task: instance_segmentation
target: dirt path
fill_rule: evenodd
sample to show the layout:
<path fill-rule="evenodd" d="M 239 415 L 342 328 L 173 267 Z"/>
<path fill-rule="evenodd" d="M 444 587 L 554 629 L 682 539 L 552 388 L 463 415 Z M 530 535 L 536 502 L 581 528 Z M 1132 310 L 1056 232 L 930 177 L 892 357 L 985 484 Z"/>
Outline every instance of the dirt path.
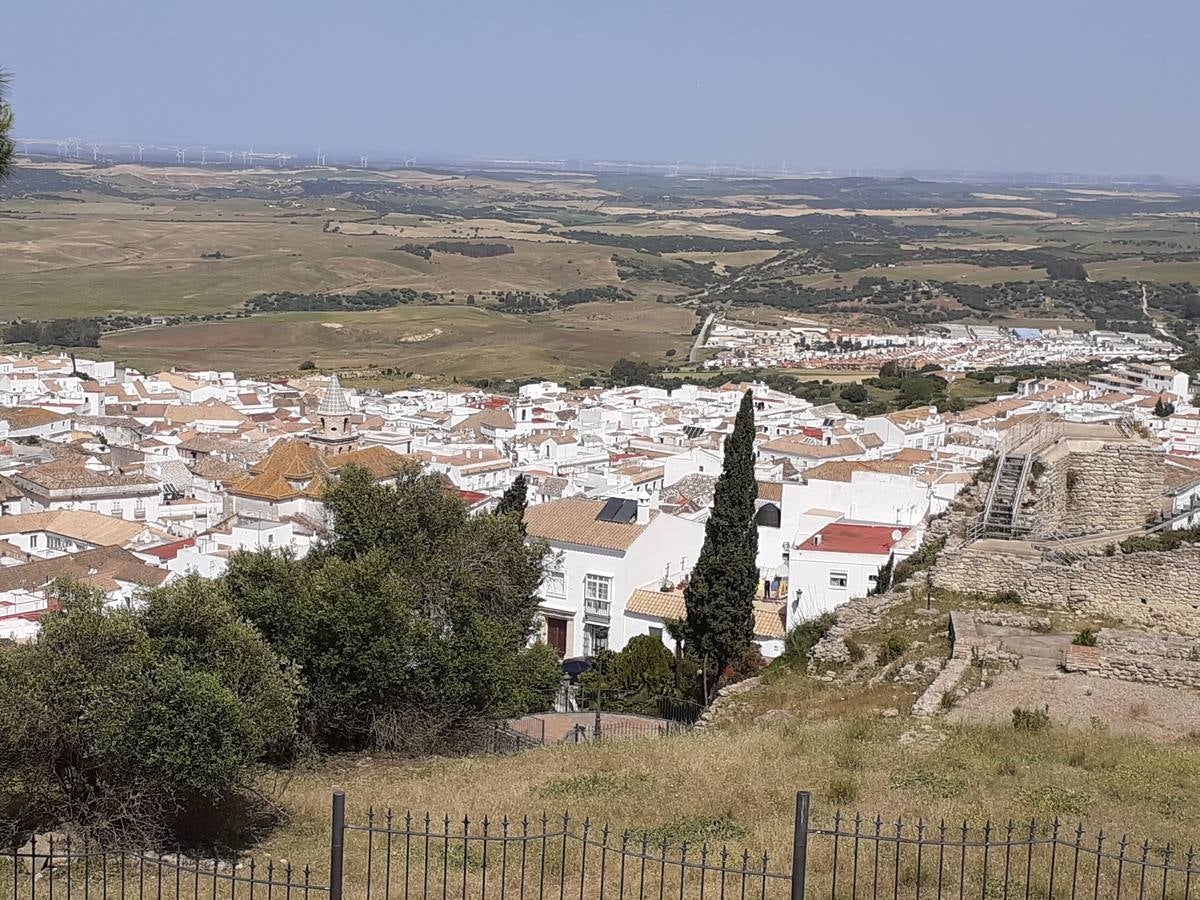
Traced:
<path fill-rule="evenodd" d="M 1052 721 L 1078 728 L 1090 728 L 1095 720 L 1114 732 L 1135 734 L 1159 740 L 1183 738 L 1200 732 L 1200 693 L 1049 670 L 1040 665 L 1027 666 L 1023 659 L 1021 670 L 1004 672 L 989 688 L 969 694 L 947 715 L 948 721 L 981 723 L 1010 722 L 1014 707 L 1039 708 L 1048 704 Z"/>

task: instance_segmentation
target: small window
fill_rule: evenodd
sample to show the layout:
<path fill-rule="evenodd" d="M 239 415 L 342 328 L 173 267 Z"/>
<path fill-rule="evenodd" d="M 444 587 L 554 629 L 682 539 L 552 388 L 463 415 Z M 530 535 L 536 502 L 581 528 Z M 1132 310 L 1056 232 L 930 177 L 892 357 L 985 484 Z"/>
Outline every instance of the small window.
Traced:
<path fill-rule="evenodd" d="M 586 600 L 592 600 L 606 602 L 610 600 L 612 578 L 605 576 L 589 574 L 585 578 L 585 587 L 584 596 Z"/>
<path fill-rule="evenodd" d="M 35 548 L 38 546 L 39 536 L 35 534 L 30 536 L 30 547 Z"/>
<path fill-rule="evenodd" d="M 832 588 L 841 589 L 845 589 L 848 584 L 848 574 L 844 572 L 830 572 L 829 586 Z"/>
<path fill-rule="evenodd" d="M 660 640 L 661 640 L 663 636 L 663 628 L 659 627 L 651 627 L 649 630 L 649 635 Z"/>

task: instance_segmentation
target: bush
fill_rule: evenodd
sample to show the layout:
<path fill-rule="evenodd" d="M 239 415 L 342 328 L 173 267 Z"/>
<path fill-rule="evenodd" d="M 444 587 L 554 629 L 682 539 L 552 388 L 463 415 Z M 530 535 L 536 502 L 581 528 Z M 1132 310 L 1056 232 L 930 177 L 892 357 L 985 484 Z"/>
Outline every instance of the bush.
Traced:
<path fill-rule="evenodd" d="M 812 648 L 820 641 L 834 624 L 835 618 L 832 613 L 826 613 L 817 617 L 801 621 L 786 634 L 783 653 L 779 658 L 781 663 L 796 668 L 801 668 L 807 665 Z"/>
<path fill-rule="evenodd" d="M 281 760 L 296 747 L 298 681 L 253 628 L 238 618 L 213 584 L 194 577 L 150 595 L 144 611 L 105 609 L 102 594 L 68 583 L 56 587 L 64 611 L 44 617 L 38 641 L 0 650 L 0 754 L 6 769 L 0 784 L 0 818 L 22 829 L 75 821 L 102 837 L 143 841 L 208 839 L 227 824 L 229 805 L 248 790 L 265 763 Z"/>
<path fill-rule="evenodd" d="M 838 807 L 844 806 L 854 802 L 858 799 L 860 793 L 859 784 L 855 779 L 848 777 L 838 777 L 830 780 L 826 794 L 828 801 Z"/>
<path fill-rule="evenodd" d="M 852 638 L 845 638 L 843 642 L 846 647 L 851 663 L 861 662 L 865 656 L 865 652 L 861 645 Z"/>
<path fill-rule="evenodd" d="M 1044 705 L 1041 709 L 1020 707 L 1014 708 L 1012 715 L 1013 728 L 1020 731 L 1034 732 L 1043 730 L 1050 725 L 1049 705 Z"/>
<path fill-rule="evenodd" d="M 298 369 L 301 371 L 311 371 L 316 369 L 316 365 L 314 361 L 310 360 L 305 360 L 299 364 Z"/>
<path fill-rule="evenodd" d="M 1093 647 L 1097 646 L 1098 631 L 1090 627 L 1086 627 L 1076 634 L 1071 643 L 1076 646 Z"/>
<path fill-rule="evenodd" d="M 885 665 L 903 656 L 911 646 L 911 640 L 906 636 L 899 634 L 891 634 L 883 641 L 878 651 L 877 660 L 881 665 Z"/>

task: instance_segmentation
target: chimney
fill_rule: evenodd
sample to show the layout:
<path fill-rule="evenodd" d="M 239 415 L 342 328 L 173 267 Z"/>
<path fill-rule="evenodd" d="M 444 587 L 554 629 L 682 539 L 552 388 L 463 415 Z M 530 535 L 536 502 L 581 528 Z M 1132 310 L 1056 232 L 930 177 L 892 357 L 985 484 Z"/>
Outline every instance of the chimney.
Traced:
<path fill-rule="evenodd" d="M 649 523 L 650 519 L 650 503 L 649 498 L 639 497 L 637 501 L 637 506 L 636 523 L 640 525 L 645 525 Z"/>

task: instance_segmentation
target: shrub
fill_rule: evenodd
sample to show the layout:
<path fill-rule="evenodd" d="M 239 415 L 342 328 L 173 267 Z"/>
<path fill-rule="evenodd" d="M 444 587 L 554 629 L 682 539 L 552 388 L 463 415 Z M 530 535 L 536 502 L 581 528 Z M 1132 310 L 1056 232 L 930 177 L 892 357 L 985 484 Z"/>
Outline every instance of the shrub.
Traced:
<path fill-rule="evenodd" d="M 925 769 L 918 769 L 913 771 L 899 772 L 891 777 L 890 786 L 894 789 L 902 790 L 933 799 L 953 799 L 961 795 L 966 790 L 966 784 L 962 779 Z"/>
<path fill-rule="evenodd" d="M 750 834 L 750 830 L 727 814 L 722 815 L 681 817 L 645 831 L 645 836 L 650 844 L 657 845 L 678 846 L 684 843 L 691 845 L 701 845 L 711 842 L 725 843 L 744 839 Z"/>
<path fill-rule="evenodd" d="M 1090 627 L 1086 627 L 1076 634 L 1071 643 L 1076 646 L 1093 647 L 1097 646 L 1098 631 Z"/>
<path fill-rule="evenodd" d="M 832 613 L 825 613 L 820 616 L 799 622 L 786 634 L 784 651 L 780 658 L 782 663 L 797 668 L 807 665 L 811 650 L 824 636 L 832 626 L 835 620 Z"/>
<path fill-rule="evenodd" d="M 885 665 L 903 656 L 911 646 L 911 640 L 906 636 L 899 634 L 892 634 L 887 637 L 880 646 L 877 656 L 877 660 L 881 665 Z"/>
<path fill-rule="evenodd" d="M 855 779 L 848 777 L 837 777 L 830 781 L 826 794 L 828 801 L 837 806 L 844 806 L 854 802 L 858 799 L 860 791 L 858 783 Z"/>
<path fill-rule="evenodd" d="M 924 541 L 915 553 L 895 565 L 892 577 L 892 587 L 898 586 L 920 571 L 926 570 L 932 567 L 945 543 L 945 537 Z"/>
<path fill-rule="evenodd" d="M 301 362 L 298 367 L 299 371 L 311 371 L 316 369 L 316 363 L 310 359 Z"/>
<path fill-rule="evenodd" d="M 865 652 L 861 645 L 852 638 L 845 638 L 843 642 L 846 648 L 851 662 L 856 663 L 861 662 L 865 656 Z"/>
<path fill-rule="evenodd" d="M 1049 726 L 1050 722 L 1049 708 L 1047 703 L 1042 709 L 1019 707 L 1014 707 L 1012 714 L 1012 720 L 1013 728 L 1017 730 L 1034 732 L 1043 730 Z"/>
<path fill-rule="evenodd" d="M 1084 813 L 1092 797 L 1085 792 L 1056 786 L 1044 786 L 1026 792 L 1024 796 L 1025 801 L 1036 810 L 1046 816 L 1080 815 Z"/>
<path fill-rule="evenodd" d="M 297 679 L 251 626 L 240 620 L 212 583 L 193 577 L 150 595 L 144 610 L 106 610 L 102 595 L 77 585 L 61 584 L 56 589 L 65 611 L 44 617 L 37 642 L 0 650 L 0 754 L 8 776 L 0 786 L 0 813 L 14 813 L 18 828 L 73 821 L 109 837 L 148 841 L 210 838 L 228 824 L 228 806 L 248 792 L 265 763 L 281 760 L 294 749 L 297 735 Z"/>

